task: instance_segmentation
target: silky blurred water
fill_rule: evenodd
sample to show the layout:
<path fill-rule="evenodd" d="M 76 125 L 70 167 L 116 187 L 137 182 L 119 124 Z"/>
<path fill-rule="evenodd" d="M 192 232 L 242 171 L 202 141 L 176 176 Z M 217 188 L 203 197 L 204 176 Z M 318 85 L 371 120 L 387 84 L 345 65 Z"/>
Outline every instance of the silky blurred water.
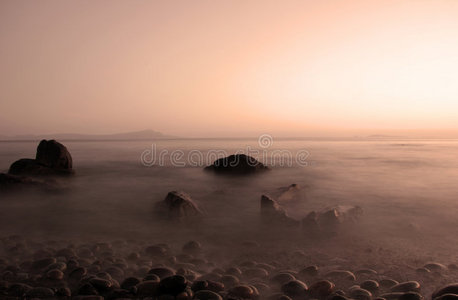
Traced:
<path fill-rule="evenodd" d="M 277 188 L 296 183 L 302 188 L 301 200 L 285 206 L 292 217 L 300 218 L 310 211 L 333 205 L 360 205 L 364 211 L 363 219 L 349 234 L 358 239 L 393 245 L 415 247 L 426 253 L 439 252 L 456 257 L 458 241 L 458 140 L 277 140 L 266 148 L 260 147 L 257 140 L 241 139 L 222 140 L 218 139 L 178 139 L 150 141 L 63 141 L 73 156 L 76 175 L 72 178 L 61 180 L 60 184 L 66 188 L 63 192 L 51 194 L 36 193 L 1 196 L 0 205 L 1 234 L 76 236 L 86 235 L 129 236 L 154 236 L 161 232 L 173 232 L 173 225 L 164 226 L 155 222 L 152 210 L 154 203 L 163 199 L 170 190 L 181 190 L 189 194 L 207 214 L 207 223 L 194 234 L 222 236 L 227 233 L 240 234 L 257 230 L 260 195 L 274 193 Z M 168 159 L 164 165 L 145 166 L 140 157 L 150 153 L 154 143 L 156 154 L 178 150 L 184 151 L 184 162 L 190 151 L 206 154 L 210 150 L 223 150 L 229 154 L 249 149 L 267 153 L 267 160 L 275 149 L 291 151 L 292 158 L 299 151 L 307 151 L 309 157 L 299 165 L 295 161 L 292 166 L 273 165 L 271 171 L 259 175 L 244 177 L 226 177 L 204 172 L 201 166 L 174 167 Z M 37 142 L 0 142 L 0 170 L 5 173 L 12 162 L 20 158 L 35 156 Z M 192 232 L 189 228 L 176 230 Z"/>

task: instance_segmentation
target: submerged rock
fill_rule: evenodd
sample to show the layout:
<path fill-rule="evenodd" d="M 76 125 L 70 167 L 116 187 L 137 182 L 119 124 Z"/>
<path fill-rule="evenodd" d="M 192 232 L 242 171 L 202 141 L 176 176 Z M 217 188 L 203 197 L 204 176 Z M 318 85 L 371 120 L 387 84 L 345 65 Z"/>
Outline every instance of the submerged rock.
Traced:
<path fill-rule="evenodd" d="M 211 165 L 205 168 L 205 170 L 212 171 L 223 174 L 228 174 L 239 175 L 256 173 L 257 172 L 269 170 L 269 168 L 254 158 L 250 156 L 243 154 L 235 154 L 227 157 L 221 158 L 217 160 Z"/>
<path fill-rule="evenodd" d="M 262 194 L 260 205 L 261 217 L 261 221 L 265 224 L 269 224 L 278 223 L 288 225 L 298 225 L 299 222 L 289 217 L 285 210 L 273 199 L 270 197 Z"/>
<path fill-rule="evenodd" d="M 275 192 L 274 190 L 273 195 L 276 198 L 279 203 L 286 202 L 284 203 L 289 202 L 301 200 L 301 194 L 302 190 L 300 186 L 296 184 L 291 184 L 290 186 L 278 188 Z"/>
<path fill-rule="evenodd" d="M 46 181 L 31 178 L 22 176 L 14 175 L 10 174 L 0 173 L 0 192 L 11 192 L 16 191 L 33 189 L 33 190 L 54 191 L 57 187 L 56 183 L 48 180 Z"/>
<path fill-rule="evenodd" d="M 164 200 L 157 203 L 155 207 L 155 212 L 158 217 L 176 221 L 180 221 L 195 220 L 203 216 L 203 212 L 199 208 L 197 204 L 192 200 L 190 196 L 183 192 L 173 191 L 168 193 L 168 194 Z"/>
<path fill-rule="evenodd" d="M 358 206 L 343 206 L 339 205 L 334 207 L 325 209 L 320 212 L 311 211 L 302 221 L 302 228 L 309 233 L 314 232 L 335 233 L 339 230 L 342 225 L 356 223 L 358 219 L 359 219 L 363 212 L 362 208 Z"/>
<path fill-rule="evenodd" d="M 72 158 L 66 147 L 60 143 L 54 140 L 42 140 L 37 147 L 36 159 L 19 159 L 11 165 L 8 173 L 14 175 L 37 176 L 64 175 L 73 174 L 73 169 Z"/>

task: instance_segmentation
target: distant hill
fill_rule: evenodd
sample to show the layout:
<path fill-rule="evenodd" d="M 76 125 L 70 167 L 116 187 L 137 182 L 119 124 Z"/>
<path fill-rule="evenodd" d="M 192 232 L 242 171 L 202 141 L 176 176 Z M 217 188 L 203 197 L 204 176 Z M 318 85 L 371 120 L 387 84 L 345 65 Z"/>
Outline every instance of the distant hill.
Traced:
<path fill-rule="evenodd" d="M 390 135 L 374 134 L 376 135 L 371 135 L 367 136 L 367 138 L 374 139 L 386 139 L 403 138 L 407 138 L 404 136 L 398 136 Z"/>
<path fill-rule="evenodd" d="M 141 140 L 164 139 L 175 138 L 174 136 L 166 135 L 160 132 L 155 131 L 151 130 L 141 130 L 143 131 L 128 132 L 124 133 L 108 134 L 84 134 L 66 133 L 56 134 L 34 135 L 1 136 L 0 135 L 0 140 L 7 141 L 15 141 L 38 140 L 45 139 L 68 140 L 85 140 L 83 141 L 92 140 L 94 141 L 99 140 Z"/>

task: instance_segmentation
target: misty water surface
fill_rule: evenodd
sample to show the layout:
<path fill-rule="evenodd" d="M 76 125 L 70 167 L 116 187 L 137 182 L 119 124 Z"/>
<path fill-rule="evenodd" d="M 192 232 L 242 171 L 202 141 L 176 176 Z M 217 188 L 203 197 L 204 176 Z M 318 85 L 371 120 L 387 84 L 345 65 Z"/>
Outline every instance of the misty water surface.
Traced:
<path fill-rule="evenodd" d="M 31 194 L 3 196 L 0 202 L 1 234 L 18 234 L 36 236 L 81 237 L 110 237 L 169 238 L 187 236 L 223 241 L 230 238 L 250 239 L 269 238 L 269 232 L 259 228 L 259 200 L 263 193 L 272 193 L 278 188 L 295 183 L 302 187 L 302 200 L 285 205 L 291 216 L 300 218 L 310 211 L 334 205 L 360 205 L 364 210 L 364 215 L 359 224 L 341 236 L 329 239 L 326 243 L 342 243 L 343 239 L 360 243 L 413 251 L 432 258 L 444 257 L 451 261 L 456 260 L 458 221 L 457 217 L 458 209 L 458 140 L 383 140 L 347 141 L 279 140 L 266 150 L 290 150 L 293 154 L 300 150 L 308 150 L 307 165 L 287 167 L 273 166 L 271 171 L 259 175 L 246 177 L 222 177 L 203 171 L 201 167 L 144 166 L 140 158 L 143 151 L 151 148 L 151 141 L 119 142 L 89 142 L 63 141 L 74 158 L 75 177 L 59 181 L 65 191 L 53 194 Z M 206 223 L 198 228 L 186 228 L 156 223 L 152 211 L 154 203 L 161 200 L 172 190 L 182 190 L 189 194 L 207 214 Z M 212 149 L 225 150 L 229 154 L 247 147 L 262 150 L 256 140 L 187 140 L 155 140 L 157 151 L 181 149 L 186 153 L 191 150 L 207 151 Z M 37 142 L 1 142 L 0 147 L 0 170 L 5 172 L 14 160 L 24 157 L 34 157 Z M 297 232 L 282 234 L 283 239 L 293 244 L 302 240 L 311 242 Z"/>

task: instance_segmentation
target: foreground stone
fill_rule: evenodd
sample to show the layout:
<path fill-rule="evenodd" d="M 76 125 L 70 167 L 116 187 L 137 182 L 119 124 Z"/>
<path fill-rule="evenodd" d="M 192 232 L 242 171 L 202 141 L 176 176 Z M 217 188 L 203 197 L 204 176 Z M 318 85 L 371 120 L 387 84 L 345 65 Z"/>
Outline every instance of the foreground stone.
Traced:
<path fill-rule="evenodd" d="M 269 170 L 269 168 L 254 158 L 250 156 L 243 154 L 235 154 L 217 160 L 211 165 L 204 169 L 208 171 L 213 171 L 217 173 L 226 174 L 238 175 L 251 174 L 264 171 Z"/>

